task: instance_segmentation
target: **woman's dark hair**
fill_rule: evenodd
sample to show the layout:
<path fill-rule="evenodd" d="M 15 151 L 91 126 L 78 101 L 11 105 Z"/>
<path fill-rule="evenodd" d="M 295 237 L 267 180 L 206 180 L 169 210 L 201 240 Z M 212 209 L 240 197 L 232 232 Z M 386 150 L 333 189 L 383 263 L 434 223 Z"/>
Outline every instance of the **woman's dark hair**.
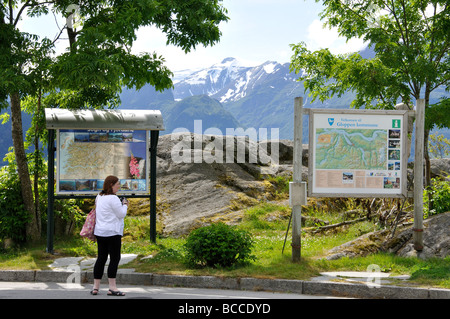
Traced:
<path fill-rule="evenodd" d="M 104 181 L 103 188 L 101 192 L 100 191 L 100 195 L 112 195 L 114 194 L 112 188 L 114 184 L 116 184 L 119 179 L 115 176 L 108 176 Z"/>

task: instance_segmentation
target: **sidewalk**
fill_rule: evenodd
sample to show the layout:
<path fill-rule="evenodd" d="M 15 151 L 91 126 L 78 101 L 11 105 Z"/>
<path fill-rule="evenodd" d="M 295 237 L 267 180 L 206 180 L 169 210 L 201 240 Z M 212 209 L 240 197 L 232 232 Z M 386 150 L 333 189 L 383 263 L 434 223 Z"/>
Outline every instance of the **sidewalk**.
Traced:
<path fill-rule="evenodd" d="M 116 281 L 120 284 L 147 286 L 160 286 L 225 289 L 255 291 L 289 292 L 310 295 L 316 295 L 340 297 L 369 298 L 382 299 L 450 299 L 450 289 L 401 287 L 389 285 L 389 274 L 381 273 L 351 272 L 332 272 L 324 273 L 320 276 L 307 281 L 301 280 L 273 279 L 245 278 L 228 278 L 209 276 L 198 276 L 170 275 L 146 273 L 137 273 L 132 269 L 119 269 Z M 0 271 L 0 281 L 81 283 L 93 282 L 93 275 L 92 270 L 95 258 L 86 259 L 82 257 L 57 258 L 51 266 L 52 270 L 6 270 Z M 137 257 L 131 254 L 122 254 L 121 265 L 125 264 Z M 107 283 L 107 279 L 103 278 L 104 282 Z"/>

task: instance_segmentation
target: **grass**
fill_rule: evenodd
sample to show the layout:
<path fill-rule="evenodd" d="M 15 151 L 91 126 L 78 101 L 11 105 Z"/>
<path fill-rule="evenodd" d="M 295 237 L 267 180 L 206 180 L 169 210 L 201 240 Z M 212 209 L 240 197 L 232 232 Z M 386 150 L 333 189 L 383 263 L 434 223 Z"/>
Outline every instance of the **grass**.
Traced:
<path fill-rule="evenodd" d="M 450 258 L 425 260 L 414 258 L 402 258 L 391 254 L 377 253 L 365 257 L 343 258 L 336 260 L 327 260 L 323 258 L 327 251 L 332 248 L 376 229 L 375 224 L 365 221 L 320 234 L 303 233 L 302 240 L 301 262 L 295 263 L 291 261 L 290 235 L 288 236 L 283 255 L 282 251 L 290 213 L 290 207 L 271 203 L 264 203 L 248 209 L 239 227 L 251 232 L 255 242 L 253 252 L 258 259 L 251 263 L 230 268 L 189 268 L 184 262 L 184 238 L 160 237 L 155 244 L 149 242 L 149 219 L 142 216 L 127 217 L 121 253 L 136 253 L 140 257 L 123 267 L 134 268 L 139 272 L 194 275 L 210 275 L 228 277 L 278 278 L 307 280 L 324 271 L 366 271 L 368 266 L 374 264 L 378 265 L 382 271 L 397 275 L 410 275 L 411 279 L 407 281 L 408 285 L 431 287 L 450 288 Z M 0 269 L 47 269 L 54 259 L 69 256 L 96 256 L 96 245 L 76 236 L 68 238 L 55 238 L 55 256 L 45 252 L 45 242 L 2 251 L 0 255 Z M 304 212 L 318 218 L 335 222 L 339 220 L 339 214 L 327 214 L 322 211 L 315 213 L 312 209 Z M 152 258 L 140 259 L 151 254 Z M 311 226 L 307 224 L 304 229 Z"/>

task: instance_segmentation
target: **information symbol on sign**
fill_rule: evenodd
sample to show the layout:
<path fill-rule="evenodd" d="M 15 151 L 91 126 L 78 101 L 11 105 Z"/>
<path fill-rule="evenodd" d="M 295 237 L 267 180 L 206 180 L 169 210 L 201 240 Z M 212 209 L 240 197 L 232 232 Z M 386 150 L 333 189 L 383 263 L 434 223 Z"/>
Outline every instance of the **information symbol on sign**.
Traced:
<path fill-rule="evenodd" d="M 395 128 L 400 128 L 400 126 L 401 120 L 397 119 L 393 119 L 395 120 L 392 120 L 392 127 Z"/>

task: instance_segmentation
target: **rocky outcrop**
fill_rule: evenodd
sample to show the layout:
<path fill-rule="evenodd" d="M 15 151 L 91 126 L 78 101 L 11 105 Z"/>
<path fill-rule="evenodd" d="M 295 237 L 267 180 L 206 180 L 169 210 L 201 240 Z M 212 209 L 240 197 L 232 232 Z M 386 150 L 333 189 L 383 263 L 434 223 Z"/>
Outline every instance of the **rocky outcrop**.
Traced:
<path fill-rule="evenodd" d="M 397 255 L 405 257 L 410 256 L 416 256 L 422 258 L 429 258 L 433 257 L 444 258 L 450 255 L 450 212 L 447 213 L 436 215 L 424 221 L 423 242 L 423 250 L 419 252 L 416 251 L 413 246 L 413 231 L 411 227 L 399 233 L 398 235 L 384 243 L 382 249 L 385 251 L 397 254 Z"/>
<path fill-rule="evenodd" d="M 231 220 L 238 221 L 242 216 L 242 210 L 263 201 L 272 200 L 276 190 L 272 184 L 262 178 L 267 173 L 278 176 L 284 176 L 289 180 L 292 174 L 293 142 L 288 140 L 256 142 L 247 138 L 234 136 L 200 135 L 192 133 L 175 133 L 159 137 L 157 156 L 157 182 L 159 225 L 163 225 L 162 233 L 175 236 L 189 233 L 191 229 L 219 220 L 227 222 Z M 360 255 L 354 248 L 358 245 L 363 254 L 383 249 L 387 233 L 376 240 L 378 233 L 365 234 L 360 240 L 335 249 L 329 256 Z M 444 176 L 450 175 L 450 159 L 432 160 L 432 169 L 434 174 Z M 302 179 L 307 181 L 308 145 L 303 145 L 303 153 L 302 162 L 303 166 Z M 396 250 L 407 255 L 407 232 L 401 241 L 405 244 Z M 272 153 L 278 156 L 270 158 Z M 443 242 L 439 247 L 445 247 Z"/>
<path fill-rule="evenodd" d="M 289 178 L 292 174 L 292 141 L 279 141 L 275 146 L 271 141 L 258 143 L 243 137 L 204 135 L 189 133 L 175 133 L 159 137 L 157 153 L 157 191 L 160 210 L 160 221 L 164 226 L 163 233 L 175 236 L 188 233 L 190 230 L 218 217 L 225 221 L 228 215 L 237 218 L 236 212 L 246 207 L 253 206 L 260 201 L 272 199 L 275 192 L 273 185 L 261 178 L 264 174 L 285 175 Z M 271 150 L 279 154 L 278 159 L 270 158 Z M 305 170 L 304 179 L 307 176 Z"/>
<path fill-rule="evenodd" d="M 450 255 L 450 212 L 444 214 L 440 214 L 424 220 L 424 224 L 423 241 L 424 247 L 422 251 L 418 252 L 413 248 L 413 236 L 412 225 L 408 225 L 401 227 L 397 233 L 392 237 L 391 230 L 383 230 L 370 233 L 332 249 L 328 252 L 327 259 L 332 260 L 347 257 L 365 256 L 369 254 L 382 251 L 392 253 L 403 257 L 414 256 L 425 259 L 434 257 L 443 258 Z"/>
<path fill-rule="evenodd" d="M 450 158 L 446 158 L 442 159 L 434 159 L 430 160 L 430 164 L 431 172 L 432 176 L 437 177 L 442 177 L 447 179 L 448 181 L 450 178 Z"/>

